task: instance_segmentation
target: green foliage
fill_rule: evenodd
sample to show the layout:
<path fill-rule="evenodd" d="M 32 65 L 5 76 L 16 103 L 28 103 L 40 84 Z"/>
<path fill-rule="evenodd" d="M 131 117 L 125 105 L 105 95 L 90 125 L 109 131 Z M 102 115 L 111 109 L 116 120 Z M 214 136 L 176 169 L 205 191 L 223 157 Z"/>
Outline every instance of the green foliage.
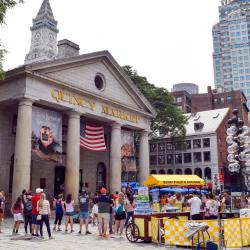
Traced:
<path fill-rule="evenodd" d="M 139 76 L 136 70 L 133 70 L 131 66 L 128 65 L 123 67 L 125 71 L 130 78 L 155 109 L 157 114 L 155 118 L 153 119 L 151 124 L 152 136 L 155 137 L 160 135 L 161 137 L 168 136 L 174 138 L 178 141 L 183 141 L 186 134 L 185 125 L 187 122 L 187 120 L 183 113 L 175 104 L 174 99 L 167 89 L 160 87 L 156 87 L 155 85 L 148 82 L 146 77 Z"/>
<path fill-rule="evenodd" d="M 4 20 L 5 20 L 7 10 L 14 7 L 15 5 L 19 3 L 23 3 L 23 0 L 16 1 L 14 0 L 0 0 L 0 25 L 1 25 L 5 24 Z M 0 40 L 0 80 L 3 80 L 4 76 L 3 65 L 4 55 L 6 52 L 6 51 L 3 47 Z"/>
<path fill-rule="evenodd" d="M 6 14 L 7 10 L 14 7 L 17 3 L 23 3 L 23 0 L 16 1 L 14 0 L 0 0 L 0 24 L 3 24 L 4 22 L 4 21 Z"/>

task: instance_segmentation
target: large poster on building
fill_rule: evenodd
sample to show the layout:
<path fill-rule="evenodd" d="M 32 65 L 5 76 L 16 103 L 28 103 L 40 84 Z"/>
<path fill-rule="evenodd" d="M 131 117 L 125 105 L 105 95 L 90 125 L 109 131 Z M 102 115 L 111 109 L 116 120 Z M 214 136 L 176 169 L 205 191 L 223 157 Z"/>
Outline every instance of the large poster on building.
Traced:
<path fill-rule="evenodd" d="M 58 163 L 62 163 L 62 115 L 59 113 L 54 111 L 48 110 L 34 106 L 32 112 L 32 159 L 39 159 L 47 161 L 53 161 Z"/>
<path fill-rule="evenodd" d="M 121 155 L 122 171 L 126 171 L 127 172 L 132 171 L 136 171 L 135 149 L 134 144 L 134 133 L 130 131 L 122 130 L 121 133 Z"/>

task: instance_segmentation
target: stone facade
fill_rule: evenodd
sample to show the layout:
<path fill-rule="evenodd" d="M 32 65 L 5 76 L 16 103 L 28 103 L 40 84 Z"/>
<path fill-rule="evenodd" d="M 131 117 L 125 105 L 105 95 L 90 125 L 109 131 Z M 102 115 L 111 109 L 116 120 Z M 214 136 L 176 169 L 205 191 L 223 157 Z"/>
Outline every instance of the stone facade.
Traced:
<path fill-rule="evenodd" d="M 67 40 L 59 41 L 59 46 L 74 46 L 75 52 L 65 53 L 65 47 L 62 48 L 62 53 L 58 56 L 56 46 L 57 24 L 55 20 L 48 0 L 44 0 L 31 28 L 32 36 L 30 51 L 26 57 L 25 65 L 7 72 L 5 80 L 0 82 L 0 182 L 0 189 L 12 194 L 13 200 L 19 195 L 23 188 L 33 190 L 38 187 L 44 188 L 49 198 L 58 192 L 71 193 L 77 202 L 79 189 L 85 187 L 88 191 L 95 192 L 100 186 L 104 185 L 112 192 L 119 191 L 121 187 L 121 136 L 122 130 L 127 130 L 141 134 L 139 152 L 140 158 L 134 171 L 142 184 L 149 173 L 148 133 L 150 129 L 150 123 L 155 114 L 154 109 L 140 92 L 108 51 L 102 51 L 78 56 L 79 46 Z M 56 111 L 62 115 L 63 143 L 63 163 L 56 163 L 51 161 L 39 160 L 31 156 L 32 114 L 35 107 L 39 107 L 48 110 Z M 86 122 L 103 125 L 107 150 L 103 152 L 95 152 L 85 149 L 80 149 L 80 118 Z M 40 134 L 40 144 L 43 139 Z"/>

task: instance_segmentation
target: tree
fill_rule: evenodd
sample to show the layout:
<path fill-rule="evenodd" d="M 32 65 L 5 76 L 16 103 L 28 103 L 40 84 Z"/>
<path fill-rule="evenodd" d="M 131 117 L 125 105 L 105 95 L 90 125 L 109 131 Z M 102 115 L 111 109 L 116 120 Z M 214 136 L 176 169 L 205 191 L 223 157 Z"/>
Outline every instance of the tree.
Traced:
<path fill-rule="evenodd" d="M 155 118 L 153 118 L 151 125 L 152 135 L 153 137 L 160 136 L 160 137 L 169 136 L 179 141 L 183 141 L 185 137 L 186 133 L 185 125 L 187 122 L 187 118 L 183 114 L 183 113 L 176 105 L 172 96 L 166 88 L 160 87 L 156 87 L 155 85 L 148 82 L 146 77 L 138 75 L 137 71 L 133 70 L 131 66 L 128 65 L 123 67 L 125 71 L 130 78 L 155 109 L 157 114 Z"/>
<path fill-rule="evenodd" d="M 23 0 L 17 0 L 19 1 L 11 0 L 0 0 L 0 25 L 1 25 L 5 24 L 4 20 L 5 20 L 7 10 L 14 7 L 17 4 L 23 2 Z M 1 81 L 4 77 L 3 65 L 4 55 L 6 52 L 0 39 L 0 79 Z"/>

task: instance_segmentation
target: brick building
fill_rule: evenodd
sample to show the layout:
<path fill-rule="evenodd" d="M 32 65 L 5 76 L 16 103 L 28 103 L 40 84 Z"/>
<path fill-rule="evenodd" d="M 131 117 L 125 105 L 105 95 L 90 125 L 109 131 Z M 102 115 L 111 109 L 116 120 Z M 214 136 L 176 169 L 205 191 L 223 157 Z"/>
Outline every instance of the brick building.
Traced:
<path fill-rule="evenodd" d="M 191 98 L 191 112 L 194 113 L 202 111 L 217 109 L 224 108 L 228 107 L 230 110 L 237 109 L 239 110 L 240 114 L 240 116 L 243 120 L 245 124 L 248 124 L 248 114 L 249 110 L 247 106 L 247 101 L 246 97 L 243 92 L 239 90 L 235 90 L 228 92 L 223 92 L 219 90 L 212 90 L 210 86 L 208 86 L 207 93 L 197 94 L 193 94 Z"/>
<path fill-rule="evenodd" d="M 185 113 L 191 113 L 191 94 L 184 90 L 180 90 L 182 91 L 176 91 L 171 93 L 174 98 L 176 104 L 178 108 L 179 108 Z"/>

